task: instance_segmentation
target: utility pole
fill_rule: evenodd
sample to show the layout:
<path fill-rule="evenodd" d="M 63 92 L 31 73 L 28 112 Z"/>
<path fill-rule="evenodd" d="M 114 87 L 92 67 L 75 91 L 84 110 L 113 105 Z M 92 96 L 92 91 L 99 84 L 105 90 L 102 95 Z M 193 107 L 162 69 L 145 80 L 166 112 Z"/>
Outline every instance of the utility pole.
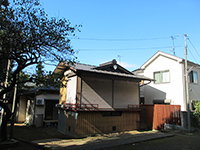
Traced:
<path fill-rule="evenodd" d="M 173 44 L 172 51 L 174 56 L 175 56 L 175 52 L 174 41 L 175 38 L 172 36 L 171 37 Z"/>
<path fill-rule="evenodd" d="M 185 42 L 185 81 L 186 95 L 186 102 L 187 112 L 187 116 L 188 130 L 190 133 L 191 129 L 190 114 L 189 100 L 189 96 L 188 81 L 188 73 L 187 69 L 188 71 L 187 58 L 187 34 L 184 34 Z"/>

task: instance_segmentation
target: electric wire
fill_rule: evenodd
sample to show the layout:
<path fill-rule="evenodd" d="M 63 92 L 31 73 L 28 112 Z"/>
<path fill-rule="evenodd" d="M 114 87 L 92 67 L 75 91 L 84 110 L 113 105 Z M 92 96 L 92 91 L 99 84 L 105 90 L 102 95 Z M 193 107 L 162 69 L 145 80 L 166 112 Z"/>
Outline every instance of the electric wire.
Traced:
<path fill-rule="evenodd" d="M 199 57 L 200 57 L 200 55 L 193 44 L 189 38 L 188 39 L 189 41 L 192 46 L 196 52 Z"/>
<path fill-rule="evenodd" d="M 75 36 L 76 37 L 72 37 L 72 39 L 83 40 L 98 41 L 119 41 L 117 42 L 122 41 L 138 41 L 153 40 L 157 40 L 166 39 L 170 39 L 171 37 L 172 36 L 167 37 L 161 37 L 149 38 L 145 38 L 131 39 L 111 39 L 97 38 L 83 38 Z M 173 36 L 174 37 L 178 37 L 181 35 L 175 35 L 177 36 Z"/>
<path fill-rule="evenodd" d="M 191 55 L 195 61 L 197 63 L 198 63 L 194 56 L 189 48 L 188 49 Z"/>
<path fill-rule="evenodd" d="M 167 46 L 163 47 L 153 47 L 139 48 L 128 48 L 114 49 L 95 49 L 97 48 L 93 49 L 78 49 L 77 47 L 77 50 L 81 52 L 82 51 L 95 51 L 93 52 L 100 51 L 130 51 L 145 50 L 160 49 L 168 49 L 172 47 L 170 46 Z M 182 46 L 175 46 L 178 47 L 184 47 Z"/>

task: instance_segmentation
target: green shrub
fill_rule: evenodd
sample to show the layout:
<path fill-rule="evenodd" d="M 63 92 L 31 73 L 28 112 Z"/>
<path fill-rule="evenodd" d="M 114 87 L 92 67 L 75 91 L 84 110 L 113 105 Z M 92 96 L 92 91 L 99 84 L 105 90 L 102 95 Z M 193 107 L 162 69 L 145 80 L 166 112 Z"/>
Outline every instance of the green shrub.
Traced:
<path fill-rule="evenodd" d="M 200 101 L 197 101 L 197 100 L 193 102 L 194 112 L 193 110 L 192 116 L 192 120 L 195 125 L 200 126 Z"/>

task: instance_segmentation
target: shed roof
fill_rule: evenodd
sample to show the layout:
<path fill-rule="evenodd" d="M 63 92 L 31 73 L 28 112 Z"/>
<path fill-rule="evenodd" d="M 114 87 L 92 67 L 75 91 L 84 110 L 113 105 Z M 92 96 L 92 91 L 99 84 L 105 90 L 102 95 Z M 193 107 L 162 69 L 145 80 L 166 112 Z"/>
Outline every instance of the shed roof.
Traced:
<path fill-rule="evenodd" d="M 61 71 L 71 70 L 76 73 L 85 72 L 94 73 L 98 74 L 114 76 L 118 77 L 122 77 L 135 79 L 144 80 L 153 80 L 153 79 L 139 75 L 135 75 L 135 74 L 127 70 L 118 64 L 114 62 L 116 62 L 116 60 L 111 62 L 113 62 L 113 64 L 110 63 L 110 62 L 102 64 L 99 66 L 90 65 L 86 64 L 76 63 L 74 65 L 70 65 L 66 63 L 61 63 L 59 64 L 54 72 L 59 72 L 58 69 L 63 70 Z M 113 66 L 116 65 L 115 67 Z"/>

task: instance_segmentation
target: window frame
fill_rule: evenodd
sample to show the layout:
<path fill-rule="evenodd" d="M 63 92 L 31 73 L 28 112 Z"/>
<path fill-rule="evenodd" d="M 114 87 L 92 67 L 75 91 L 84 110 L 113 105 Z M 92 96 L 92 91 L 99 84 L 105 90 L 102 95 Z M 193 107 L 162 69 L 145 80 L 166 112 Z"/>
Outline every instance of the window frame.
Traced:
<path fill-rule="evenodd" d="M 198 84 L 198 72 L 193 70 L 188 74 L 189 82 L 191 84 Z M 194 72 L 196 75 L 196 79 L 197 77 L 196 82 L 193 81 L 195 81 Z M 192 75 L 192 76 L 191 77 L 191 75 Z M 191 82 L 191 80 L 192 80 L 192 81 Z"/>
<path fill-rule="evenodd" d="M 166 84 L 164 83 L 170 83 L 170 70 L 163 70 L 161 71 L 157 71 L 153 72 L 153 76 L 155 81 L 153 82 L 156 84 L 164 84 L 162 83 Z M 163 73 L 164 73 L 167 72 L 169 77 L 168 76 L 168 81 L 163 81 Z M 159 81 L 160 80 L 159 82 L 156 80 L 155 75 L 157 73 L 159 73 L 159 79 L 160 77 Z"/>

